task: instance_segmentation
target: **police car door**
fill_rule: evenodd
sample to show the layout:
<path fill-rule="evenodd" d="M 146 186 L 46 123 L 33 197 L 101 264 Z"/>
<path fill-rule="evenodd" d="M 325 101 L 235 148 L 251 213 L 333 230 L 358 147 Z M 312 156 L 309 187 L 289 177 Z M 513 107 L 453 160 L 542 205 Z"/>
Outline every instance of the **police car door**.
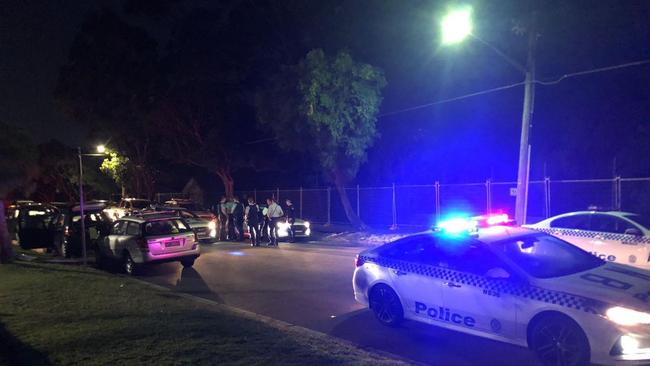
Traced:
<path fill-rule="evenodd" d="M 399 240 L 389 247 L 385 252 L 381 253 L 382 259 L 387 261 L 390 280 L 402 302 L 405 317 L 431 323 L 435 320 L 430 317 L 427 312 L 442 306 L 442 279 L 435 275 L 438 271 L 431 259 L 432 254 L 435 250 L 435 238 L 429 235 L 417 235 Z"/>
<path fill-rule="evenodd" d="M 477 242 L 470 243 L 466 247 L 448 255 L 449 276 L 443 288 L 443 298 L 445 306 L 445 319 L 454 325 L 465 329 L 487 333 L 494 336 L 512 339 L 516 337 L 516 319 L 517 299 L 502 290 L 518 285 L 518 280 L 514 272 L 494 254 Z"/>
<path fill-rule="evenodd" d="M 591 219 L 591 229 L 593 234 L 590 239 L 592 248 L 590 252 L 595 255 L 604 260 L 617 262 L 622 264 L 635 265 L 645 264 L 647 260 L 647 250 L 641 239 L 641 237 L 625 233 L 630 229 L 638 229 L 632 224 L 620 218 L 611 215 L 595 213 Z"/>

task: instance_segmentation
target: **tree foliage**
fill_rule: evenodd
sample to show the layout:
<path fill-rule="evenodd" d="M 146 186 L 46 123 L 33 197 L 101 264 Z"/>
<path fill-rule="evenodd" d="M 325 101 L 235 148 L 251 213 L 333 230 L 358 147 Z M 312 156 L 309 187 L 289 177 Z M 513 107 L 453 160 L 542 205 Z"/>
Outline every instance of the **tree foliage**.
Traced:
<path fill-rule="evenodd" d="M 348 217 L 352 223 L 362 225 L 352 210 L 342 185 L 355 176 L 360 166 L 366 159 L 366 151 L 373 143 L 378 135 L 376 127 L 377 115 L 382 99 L 381 90 L 387 84 L 382 71 L 368 64 L 355 61 L 347 51 L 338 52 L 334 57 L 329 57 L 320 49 L 310 51 L 296 66 L 287 67 L 272 79 L 269 88 L 259 94 L 257 98 L 258 118 L 262 125 L 271 128 L 278 142 L 284 149 L 307 153 L 316 157 L 325 174 L 333 180 L 338 190 Z"/>
<path fill-rule="evenodd" d="M 62 67 L 55 93 L 58 101 L 66 113 L 81 125 L 91 129 L 93 133 L 106 139 L 110 138 L 112 147 L 124 152 L 138 169 L 133 169 L 132 191 L 137 195 L 143 194 L 152 195 L 155 173 L 151 161 L 156 148 L 153 128 L 149 128 L 151 123 L 150 116 L 156 101 L 160 82 L 157 43 L 144 29 L 129 24 L 110 11 L 105 10 L 88 17 L 73 42 L 67 63 Z"/>
<path fill-rule="evenodd" d="M 121 187 L 124 187 L 128 183 L 128 179 L 129 163 L 130 161 L 128 157 L 118 154 L 118 152 L 112 150 L 108 150 L 108 156 L 102 162 L 100 168 L 101 171 L 109 176 L 115 183 Z"/>

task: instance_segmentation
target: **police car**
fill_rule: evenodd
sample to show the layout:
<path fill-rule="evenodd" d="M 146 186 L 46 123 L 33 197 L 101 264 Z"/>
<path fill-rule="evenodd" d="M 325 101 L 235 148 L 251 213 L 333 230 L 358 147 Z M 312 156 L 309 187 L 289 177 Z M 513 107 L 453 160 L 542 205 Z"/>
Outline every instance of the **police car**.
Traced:
<path fill-rule="evenodd" d="M 555 216 L 532 225 L 524 226 L 553 235 L 571 243 L 605 260 L 638 267 L 650 270 L 650 219 L 644 216 L 631 213 L 616 211 L 601 212 L 595 211 L 578 211 Z"/>
<path fill-rule="evenodd" d="M 571 244 L 545 233 L 516 227 L 498 226 L 477 230 L 474 236 L 463 232 L 466 228 L 456 222 L 453 227 L 413 235 L 361 253 L 357 256 L 353 280 L 354 296 L 358 302 L 368 305 L 379 322 L 393 327 L 405 319 L 413 320 L 531 348 L 544 365 L 586 365 L 591 362 L 605 364 L 626 364 L 647 363 L 650 358 L 650 272 L 605 261 Z"/>

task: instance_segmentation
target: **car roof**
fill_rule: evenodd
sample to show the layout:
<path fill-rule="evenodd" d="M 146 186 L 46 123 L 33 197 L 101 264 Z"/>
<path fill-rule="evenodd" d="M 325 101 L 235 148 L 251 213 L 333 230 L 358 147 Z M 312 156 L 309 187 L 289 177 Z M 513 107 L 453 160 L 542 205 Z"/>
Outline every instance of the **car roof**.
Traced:
<path fill-rule="evenodd" d="M 119 221 L 128 221 L 140 223 L 165 220 L 170 219 L 177 220 L 180 218 L 176 215 L 172 215 L 164 212 L 155 213 L 143 215 L 125 216 L 119 219 Z"/>
<path fill-rule="evenodd" d="M 634 215 L 638 215 L 635 213 L 623 211 L 609 211 L 589 210 L 586 210 L 582 211 L 577 211 L 569 212 L 553 216 L 548 219 L 553 219 L 561 217 L 570 216 L 581 214 L 587 214 L 585 215 L 594 214 L 602 214 L 620 217 L 621 216 Z"/>

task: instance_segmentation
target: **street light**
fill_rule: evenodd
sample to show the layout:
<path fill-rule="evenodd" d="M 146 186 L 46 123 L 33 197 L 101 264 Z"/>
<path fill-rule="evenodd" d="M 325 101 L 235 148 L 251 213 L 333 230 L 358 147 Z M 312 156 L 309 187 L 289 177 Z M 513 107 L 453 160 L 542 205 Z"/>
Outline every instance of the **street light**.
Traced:
<path fill-rule="evenodd" d="M 442 43 L 445 45 L 450 45 L 462 42 L 467 37 L 472 33 L 472 21 L 471 19 L 472 9 L 469 5 L 465 7 L 454 9 L 444 16 L 441 22 L 442 38 Z"/>
<path fill-rule="evenodd" d="M 97 153 L 93 154 L 83 154 L 81 147 L 78 147 L 79 173 L 79 201 L 80 213 L 81 233 L 82 249 L 83 265 L 86 266 L 87 264 L 87 252 L 86 237 L 85 222 L 84 205 L 83 182 L 83 163 L 82 156 L 106 156 L 106 147 L 103 145 L 98 145 L 96 148 Z"/>
<path fill-rule="evenodd" d="M 525 75 L 525 83 L 520 143 L 519 150 L 515 212 L 515 219 L 518 224 L 525 224 L 528 197 L 530 153 L 529 136 L 534 106 L 535 81 L 535 53 L 537 37 L 535 26 L 535 13 L 532 14 L 528 31 L 529 39 L 527 59 L 526 65 L 522 65 L 497 48 L 472 33 L 471 6 L 452 10 L 443 17 L 441 24 L 442 45 L 451 45 L 462 41 L 470 36 L 493 51 Z"/>

